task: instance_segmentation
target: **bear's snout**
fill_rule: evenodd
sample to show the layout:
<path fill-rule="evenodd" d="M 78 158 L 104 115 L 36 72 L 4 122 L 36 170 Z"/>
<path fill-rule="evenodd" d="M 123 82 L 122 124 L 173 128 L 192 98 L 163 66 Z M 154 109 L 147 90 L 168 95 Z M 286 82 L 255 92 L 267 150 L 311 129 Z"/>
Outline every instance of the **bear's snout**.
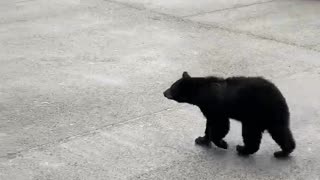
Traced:
<path fill-rule="evenodd" d="M 163 93 L 166 98 L 171 99 L 173 98 L 171 92 L 169 88 L 168 90 L 167 90 Z"/>

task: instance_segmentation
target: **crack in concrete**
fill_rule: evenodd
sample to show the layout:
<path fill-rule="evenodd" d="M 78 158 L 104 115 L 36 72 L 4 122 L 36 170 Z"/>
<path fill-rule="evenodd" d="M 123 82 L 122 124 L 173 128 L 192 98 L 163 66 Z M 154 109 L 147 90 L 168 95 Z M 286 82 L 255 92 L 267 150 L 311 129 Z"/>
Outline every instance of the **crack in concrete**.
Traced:
<path fill-rule="evenodd" d="M 230 10 L 238 9 L 252 6 L 263 4 L 269 3 L 274 1 L 276 0 L 268 0 L 270 1 L 260 2 L 254 3 L 243 5 L 237 5 L 233 7 L 221 9 L 211 11 L 196 13 L 197 14 L 193 14 L 182 16 L 180 17 L 182 18 L 188 18 L 202 15 L 206 14 L 210 14 L 214 13 L 219 12 Z"/>
<path fill-rule="evenodd" d="M 17 1 L 14 3 L 22 3 L 31 2 L 38 1 L 36 0 L 20 0 L 22 1 Z"/>
<path fill-rule="evenodd" d="M 117 1 L 111 0 L 102 0 L 104 1 L 115 4 L 125 7 L 135 9 L 140 11 L 147 10 L 143 5 L 139 6 L 127 3 Z M 158 13 L 158 12 L 151 11 L 151 12 Z"/>
<path fill-rule="evenodd" d="M 154 115 L 159 114 L 166 111 L 174 111 L 180 109 L 185 106 L 173 106 L 175 107 L 171 107 L 163 109 L 153 112 L 145 114 L 122 121 L 101 126 L 92 130 L 86 131 L 83 132 L 72 136 L 69 136 L 53 141 L 42 144 L 37 145 L 19 151 L 13 152 L 8 153 L 5 155 L 0 156 L 0 159 L 14 159 L 18 157 L 22 156 L 22 154 L 32 150 L 34 150 L 47 147 L 51 145 L 63 143 L 70 141 L 70 140 L 86 136 L 93 135 L 99 133 L 99 130 L 113 128 L 111 127 L 116 127 L 122 125 L 139 120 L 145 117 L 151 116 Z"/>

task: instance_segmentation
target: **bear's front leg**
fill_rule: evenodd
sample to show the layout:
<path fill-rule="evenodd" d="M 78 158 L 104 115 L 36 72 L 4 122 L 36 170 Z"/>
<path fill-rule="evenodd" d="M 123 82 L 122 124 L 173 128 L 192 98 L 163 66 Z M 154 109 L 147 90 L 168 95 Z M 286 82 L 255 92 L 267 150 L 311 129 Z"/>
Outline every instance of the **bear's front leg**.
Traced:
<path fill-rule="evenodd" d="M 210 121 L 213 122 L 211 128 L 211 134 L 210 138 L 213 143 L 218 147 L 221 148 L 226 149 L 228 148 L 228 144 L 227 143 L 223 138 L 228 134 L 230 126 L 230 122 L 228 118 L 224 117 L 220 117 Z"/>
<path fill-rule="evenodd" d="M 205 136 L 201 137 L 199 137 L 195 140 L 196 144 L 201 145 L 210 145 L 211 140 L 216 146 L 220 148 L 226 149 L 229 147 L 228 146 L 227 142 L 222 139 L 225 137 L 229 130 L 229 119 L 227 118 L 218 118 L 214 120 L 212 119 L 208 119 L 206 125 Z"/>
<path fill-rule="evenodd" d="M 199 137 L 195 139 L 195 143 L 198 145 L 205 146 L 209 146 L 210 145 L 210 141 L 207 136 L 202 136 L 204 137 L 199 136 Z"/>
<path fill-rule="evenodd" d="M 243 156 L 247 156 L 253 154 L 259 150 L 261 140 L 262 136 L 262 131 L 260 130 L 255 126 L 251 126 L 243 124 L 242 125 L 242 133 L 244 145 L 245 146 L 237 145 L 236 149 L 239 155 Z"/>
<path fill-rule="evenodd" d="M 217 140 L 215 139 L 210 140 L 209 136 L 207 135 L 206 135 L 202 137 L 201 136 L 196 139 L 195 142 L 196 144 L 200 145 L 209 146 L 211 141 L 218 147 L 220 148 L 227 149 L 228 147 L 228 146 L 227 142 L 222 139 Z"/>
<path fill-rule="evenodd" d="M 218 147 L 223 149 L 227 149 L 228 147 L 228 145 L 226 141 L 222 139 L 221 140 L 215 141 L 212 142 Z"/>
<path fill-rule="evenodd" d="M 205 132 L 205 134 L 202 138 L 201 136 L 195 139 L 195 143 L 198 145 L 205 146 L 209 146 L 211 141 L 210 140 L 210 131 L 211 131 L 207 124 Z"/>

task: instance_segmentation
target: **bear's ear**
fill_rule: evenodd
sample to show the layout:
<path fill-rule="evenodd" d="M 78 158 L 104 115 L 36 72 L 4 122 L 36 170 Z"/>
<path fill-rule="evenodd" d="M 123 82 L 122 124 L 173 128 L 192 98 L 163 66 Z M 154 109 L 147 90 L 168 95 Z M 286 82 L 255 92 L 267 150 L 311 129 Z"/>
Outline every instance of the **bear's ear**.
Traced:
<path fill-rule="evenodd" d="M 188 74 L 189 73 L 185 71 L 184 73 L 183 71 L 182 77 L 184 78 L 188 78 L 192 77 Z"/>

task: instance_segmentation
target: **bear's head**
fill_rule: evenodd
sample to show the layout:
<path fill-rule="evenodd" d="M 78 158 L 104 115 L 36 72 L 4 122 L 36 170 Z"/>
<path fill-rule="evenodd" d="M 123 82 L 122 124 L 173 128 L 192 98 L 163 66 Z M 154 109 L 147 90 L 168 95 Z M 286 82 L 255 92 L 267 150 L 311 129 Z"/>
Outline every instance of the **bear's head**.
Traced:
<path fill-rule="evenodd" d="M 190 81 L 191 77 L 187 72 L 183 72 L 182 77 L 183 78 L 181 78 L 171 85 L 171 87 L 164 92 L 164 96 L 169 99 L 181 103 L 190 103 L 191 101 L 192 89 L 194 89 L 189 86 L 191 86 Z"/>

